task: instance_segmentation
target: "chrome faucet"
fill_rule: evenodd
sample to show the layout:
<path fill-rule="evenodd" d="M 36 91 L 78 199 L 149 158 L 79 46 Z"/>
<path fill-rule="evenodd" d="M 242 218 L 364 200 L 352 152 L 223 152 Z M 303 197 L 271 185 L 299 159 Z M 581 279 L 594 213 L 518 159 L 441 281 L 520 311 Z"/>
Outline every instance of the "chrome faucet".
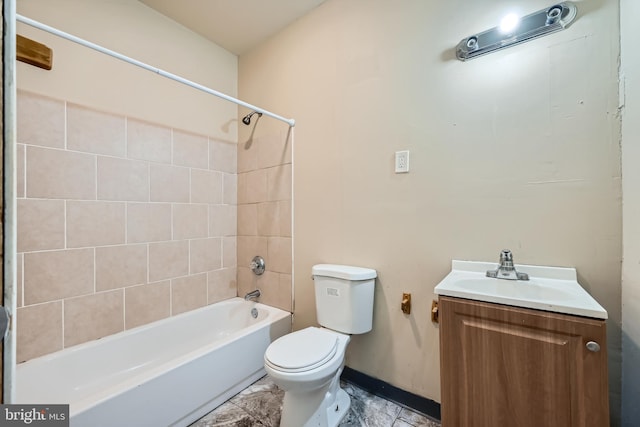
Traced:
<path fill-rule="evenodd" d="M 244 296 L 245 301 L 248 301 L 252 299 L 256 299 L 260 297 L 261 293 L 259 289 L 258 289 L 248 293 Z"/>
<path fill-rule="evenodd" d="M 495 270 L 489 270 L 485 273 L 487 277 L 502 279 L 513 280 L 529 280 L 529 276 L 525 273 L 517 272 L 514 266 L 513 261 L 513 256 L 510 250 L 506 249 L 501 251 L 500 256 L 500 263 L 499 267 Z"/>

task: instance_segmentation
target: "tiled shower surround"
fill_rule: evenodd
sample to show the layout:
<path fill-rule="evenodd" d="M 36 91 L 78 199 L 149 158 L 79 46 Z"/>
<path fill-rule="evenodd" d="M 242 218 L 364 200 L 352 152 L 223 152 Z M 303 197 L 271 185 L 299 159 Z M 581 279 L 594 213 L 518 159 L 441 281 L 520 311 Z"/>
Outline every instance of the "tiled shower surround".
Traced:
<path fill-rule="evenodd" d="M 17 361 L 23 361 L 187 311 L 237 295 L 237 255 L 247 253 L 238 237 L 238 202 L 258 203 L 238 187 L 252 185 L 249 171 L 238 174 L 238 145 L 117 115 L 104 113 L 70 103 L 18 91 L 18 276 Z M 266 292 L 262 302 L 289 300 L 284 308 L 291 309 L 291 274 L 290 226 L 286 233 L 289 251 L 272 224 L 266 226 L 264 255 L 271 267 L 265 277 L 278 282 L 290 282 L 284 298 L 275 294 L 277 287 Z M 261 216 L 263 221 L 274 221 L 281 225 L 280 216 L 274 217 L 272 209 L 290 209 L 290 171 L 284 192 L 279 190 L 283 175 L 277 165 L 261 168 L 256 164 L 256 172 L 272 181 L 264 182 L 266 194 L 260 200 L 271 216 Z M 290 214 L 284 217 L 290 223 Z"/>
<path fill-rule="evenodd" d="M 288 130 L 254 139 L 252 133 L 248 140 L 239 142 L 238 147 L 238 293 L 242 295 L 259 288 L 262 294 L 260 302 L 292 312 L 292 205 L 291 201 L 292 187 L 292 132 Z M 264 256 L 266 268 L 264 275 L 256 276 L 248 266 L 255 255 Z M 259 119 L 255 125 L 259 126 Z"/>

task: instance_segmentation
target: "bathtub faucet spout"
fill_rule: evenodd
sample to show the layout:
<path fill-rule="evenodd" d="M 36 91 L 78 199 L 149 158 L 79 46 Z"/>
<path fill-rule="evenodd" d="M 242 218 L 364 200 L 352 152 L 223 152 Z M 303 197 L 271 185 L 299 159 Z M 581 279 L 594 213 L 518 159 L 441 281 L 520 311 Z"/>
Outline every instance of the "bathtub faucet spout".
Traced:
<path fill-rule="evenodd" d="M 252 299 L 256 299 L 260 297 L 261 293 L 259 289 L 258 289 L 248 293 L 244 296 L 245 301 L 248 301 Z"/>

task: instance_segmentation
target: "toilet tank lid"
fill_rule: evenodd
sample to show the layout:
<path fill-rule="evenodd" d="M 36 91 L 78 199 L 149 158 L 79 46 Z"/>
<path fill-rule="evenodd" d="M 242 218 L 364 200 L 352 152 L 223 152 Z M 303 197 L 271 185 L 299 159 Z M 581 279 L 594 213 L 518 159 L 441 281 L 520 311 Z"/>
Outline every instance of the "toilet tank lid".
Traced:
<path fill-rule="evenodd" d="M 324 276 L 356 281 L 361 280 L 369 280 L 377 277 L 377 273 L 374 269 L 351 266 L 331 264 L 320 264 L 312 266 L 312 276 Z"/>

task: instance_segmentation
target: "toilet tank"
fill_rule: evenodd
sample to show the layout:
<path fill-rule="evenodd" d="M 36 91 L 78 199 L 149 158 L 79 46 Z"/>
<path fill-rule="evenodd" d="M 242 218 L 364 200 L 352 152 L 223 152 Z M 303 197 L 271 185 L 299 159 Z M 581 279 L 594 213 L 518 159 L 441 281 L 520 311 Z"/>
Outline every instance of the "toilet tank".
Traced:
<path fill-rule="evenodd" d="M 368 332 L 372 329 L 374 298 L 374 286 L 377 273 L 374 269 L 350 266 L 330 264 L 319 264 L 312 267 L 312 276 L 314 281 L 317 317 L 318 323 L 322 326 L 340 332 L 348 334 L 360 334 Z"/>

